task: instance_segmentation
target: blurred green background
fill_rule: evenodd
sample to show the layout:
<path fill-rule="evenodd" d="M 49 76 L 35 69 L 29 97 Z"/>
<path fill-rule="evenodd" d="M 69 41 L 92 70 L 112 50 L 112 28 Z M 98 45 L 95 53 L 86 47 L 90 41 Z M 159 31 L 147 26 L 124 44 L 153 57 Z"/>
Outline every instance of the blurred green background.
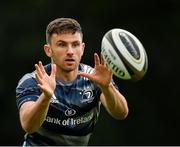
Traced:
<path fill-rule="evenodd" d="M 127 119 L 122 121 L 113 120 L 102 107 L 101 114 L 93 135 L 90 141 L 90 145 L 180 145 L 179 133 L 180 131 L 180 91 L 179 68 L 180 63 L 179 58 L 180 50 L 179 46 L 180 38 L 180 1 L 176 0 L 143 0 L 93 0 L 89 1 L 77 0 L 33 0 L 29 1 L 23 0 L 16 0 L 12 1 L 1 1 L 0 8 L 0 65 L 1 69 L 0 76 L 0 92 L 1 98 L 0 117 L 0 135 L 1 133 L 0 145 L 22 145 L 24 132 L 20 126 L 17 107 L 16 106 L 15 90 L 18 80 L 26 73 L 34 70 L 34 64 L 41 60 L 45 64 L 50 62 L 43 51 L 43 46 L 45 43 L 45 33 L 46 25 L 52 20 L 58 17 L 71 17 L 77 19 L 81 24 L 84 34 L 84 41 L 86 44 L 86 51 L 82 61 L 93 66 L 93 52 L 100 52 L 101 40 L 104 34 L 109 30 L 113 28 L 117 28 L 126 29 L 138 37 L 145 47 L 149 61 L 149 68 L 145 77 L 140 81 L 136 83 L 121 80 L 114 77 L 116 83 L 128 101 L 130 111 Z"/>

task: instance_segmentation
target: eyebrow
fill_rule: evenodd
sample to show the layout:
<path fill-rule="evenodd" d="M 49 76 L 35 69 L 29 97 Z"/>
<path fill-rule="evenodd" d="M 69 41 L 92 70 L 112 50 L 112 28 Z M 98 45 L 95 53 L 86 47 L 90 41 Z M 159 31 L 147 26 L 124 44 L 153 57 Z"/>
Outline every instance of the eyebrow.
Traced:
<path fill-rule="evenodd" d="M 59 40 L 55 43 L 62 43 L 60 42 L 66 43 L 68 42 L 63 40 Z M 76 41 L 72 41 L 71 43 L 75 43 L 76 42 L 80 43 L 80 41 L 78 40 L 74 40 Z"/>

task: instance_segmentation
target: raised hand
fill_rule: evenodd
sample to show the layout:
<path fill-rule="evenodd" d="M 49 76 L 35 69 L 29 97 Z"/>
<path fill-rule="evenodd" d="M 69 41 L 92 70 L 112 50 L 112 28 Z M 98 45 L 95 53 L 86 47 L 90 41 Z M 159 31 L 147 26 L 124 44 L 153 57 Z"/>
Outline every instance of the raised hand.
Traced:
<path fill-rule="evenodd" d="M 112 73 L 105 63 L 104 62 L 103 58 L 101 55 L 101 60 L 99 57 L 97 53 L 95 53 L 94 56 L 95 65 L 93 73 L 89 74 L 84 72 L 80 72 L 80 75 L 84 77 L 86 77 L 91 80 L 95 82 L 96 84 L 100 86 L 100 88 L 108 87 L 111 82 L 112 78 Z"/>
<path fill-rule="evenodd" d="M 55 64 L 51 64 L 51 70 L 52 68 L 50 76 L 47 74 L 43 66 L 41 61 L 40 60 L 38 64 L 35 64 L 36 72 L 35 70 L 36 79 L 38 83 L 38 85 L 44 94 L 46 96 L 50 98 L 51 98 L 53 94 L 56 87 L 56 82 L 55 78 L 56 74 L 56 66 Z"/>

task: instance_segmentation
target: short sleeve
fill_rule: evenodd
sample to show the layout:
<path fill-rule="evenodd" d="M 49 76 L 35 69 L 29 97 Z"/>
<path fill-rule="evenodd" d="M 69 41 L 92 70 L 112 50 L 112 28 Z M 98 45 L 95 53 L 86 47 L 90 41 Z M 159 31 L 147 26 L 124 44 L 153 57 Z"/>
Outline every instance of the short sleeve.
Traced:
<path fill-rule="evenodd" d="M 16 88 L 16 101 L 18 109 L 20 108 L 22 104 L 28 101 L 36 101 L 41 93 L 37 85 L 36 79 L 35 78 L 34 73 L 29 73 L 25 75 L 20 79 L 20 80 Z"/>

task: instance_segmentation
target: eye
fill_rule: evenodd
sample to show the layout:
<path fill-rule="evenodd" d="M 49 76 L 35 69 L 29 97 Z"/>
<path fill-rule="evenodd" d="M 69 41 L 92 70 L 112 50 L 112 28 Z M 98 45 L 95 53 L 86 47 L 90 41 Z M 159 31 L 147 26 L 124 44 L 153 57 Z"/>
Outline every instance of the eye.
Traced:
<path fill-rule="evenodd" d="M 59 47 L 64 48 L 67 46 L 65 42 L 59 42 L 58 45 Z"/>
<path fill-rule="evenodd" d="M 72 45 L 73 48 L 79 47 L 80 45 L 80 43 L 78 42 L 73 42 Z"/>

